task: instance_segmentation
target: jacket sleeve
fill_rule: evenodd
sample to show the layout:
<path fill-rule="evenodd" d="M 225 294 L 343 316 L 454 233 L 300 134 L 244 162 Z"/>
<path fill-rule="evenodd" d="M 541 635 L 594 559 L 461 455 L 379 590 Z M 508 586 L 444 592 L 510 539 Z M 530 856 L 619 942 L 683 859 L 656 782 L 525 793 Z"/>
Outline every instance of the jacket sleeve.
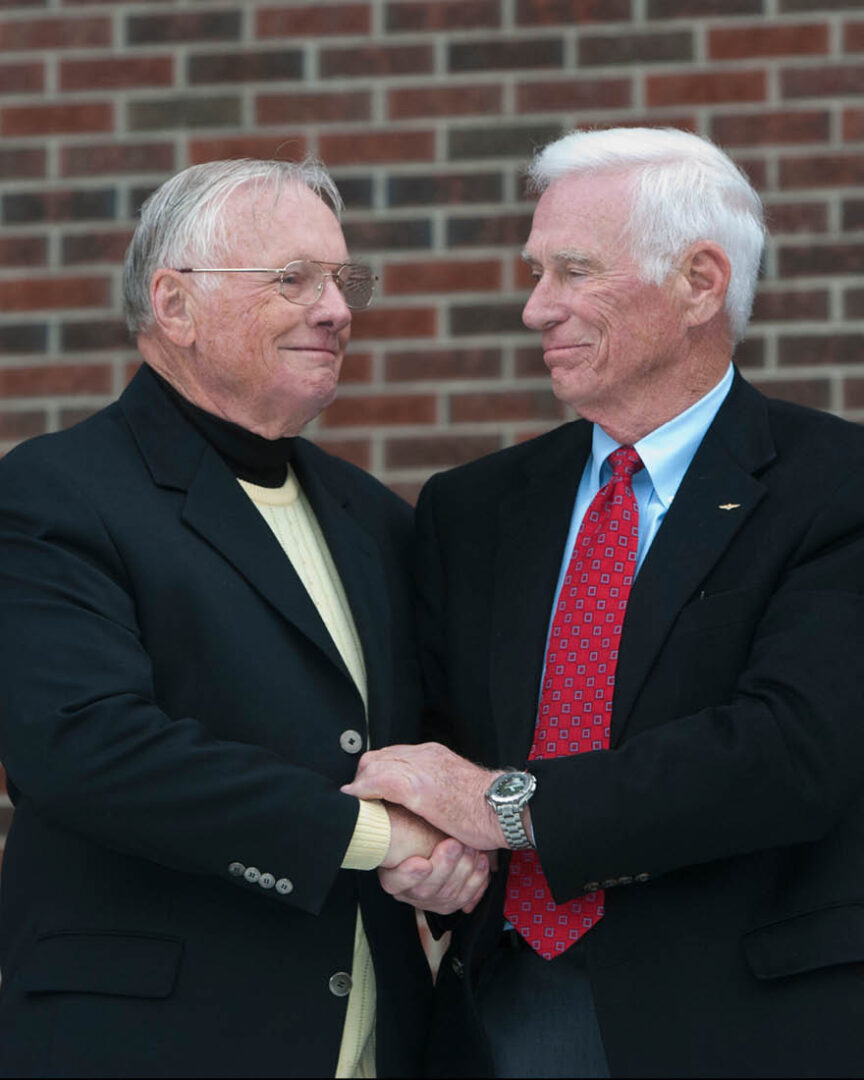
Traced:
<path fill-rule="evenodd" d="M 541 860 L 556 901 L 563 902 L 607 879 L 645 879 L 671 870 L 754 851 L 817 840 L 834 827 L 859 791 L 864 773 L 864 681 L 861 677 L 864 629 L 864 478 L 855 474 L 826 498 L 759 616 L 747 656 L 729 702 L 678 717 L 658 717 L 656 723 L 609 750 L 531 763 L 539 781 L 531 811 Z"/>
<path fill-rule="evenodd" d="M 255 866 L 283 884 L 254 892 L 313 913 L 320 910 L 337 875 L 357 818 L 357 800 L 341 795 L 336 782 L 263 747 L 213 738 L 202 718 L 169 716 L 157 704 L 152 663 L 142 643 L 126 571 L 102 515 L 58 461 L 31 445 L 11 454 L 0 466 L 0 752 L 20 806 L 113 849 L 189 873 L 210 874 L 246 887 L 242 868 Z"/>

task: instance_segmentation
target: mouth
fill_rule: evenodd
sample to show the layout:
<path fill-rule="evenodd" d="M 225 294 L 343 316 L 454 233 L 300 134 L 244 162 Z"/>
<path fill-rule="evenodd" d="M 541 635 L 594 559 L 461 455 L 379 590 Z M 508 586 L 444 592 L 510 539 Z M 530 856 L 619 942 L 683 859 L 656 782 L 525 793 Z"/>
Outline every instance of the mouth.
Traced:
<path fill-rule="evenodd" d="M 551 345 L 544 347 L 544 360 L 547 366 L 553 366 L 569 360 L 573 358 L 573 354 L 591 347 L 590 343 L 586 342 L 578 342 L 571 344 Z"/>
<path fill-rule="evenodd" d="M 278 346 L 278 351 L 286 351 L 302 353 L 306 355 L 318 357 L 328 361 L 336 359 L 338 355 L 337 349 L 318 345 L 294 345 L 292 346 Z"/>

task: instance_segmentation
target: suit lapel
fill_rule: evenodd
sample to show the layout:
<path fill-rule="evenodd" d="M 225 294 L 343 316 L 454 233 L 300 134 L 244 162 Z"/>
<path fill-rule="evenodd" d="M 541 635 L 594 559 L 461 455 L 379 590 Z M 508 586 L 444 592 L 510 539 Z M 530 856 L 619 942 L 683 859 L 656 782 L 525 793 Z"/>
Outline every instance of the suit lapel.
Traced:
<path fill-rule="evenodd" d="M 612 720 L 612 746 L 620 739 L 639 692 L 681 608 L 686 604 L 765 494 L 765 488 L 752 474 L 772 458 L 774 452 L 763 398 L 737 375 L 734 384 L 696 453 L 639 572 L 630 595 L 621 639 Z"/>
<path fill-rule="evenodd" d="M 351 678 L 309 595 L 269 527 L 216 453 L 166 396 L 148 369 L 143 366 L 118 402 L 157 486 L 187 492 L 181 515 L 184 522 L 216 550 L 242 575 L 264 600 L 316 646 L 347 678 Z"/>
<path fill-rule="evenodd" d="M 591 425 L 579 421 L 559 429 L 551 436 L 552 446 L 538 451 L 516 478 L 512 492 L 500 505 L 498 533 L 500 540 L 495 560 L 490 684 L 499 743 L 498 765 L 514 764 L 526 760 L 532 741 L 547 630 L 553 597 L 569 527 L 575 496 L 591 444 Z"/>
<path fill-rule="evenodd" d="M 391 655 L 389 594 L 385 572 L 377 543 L 352 515 L 352 495 L 331 472 L 325 478 L 318 466 L 327 459 L 302 439 L 296 441 L 295 470 L 324 534 L 344 588 L 362 647 L 365 663 L 370 717 L 375 721 L 374 739 L 376 747 L 385 745 L 389 734 L 391 706 Z"/>

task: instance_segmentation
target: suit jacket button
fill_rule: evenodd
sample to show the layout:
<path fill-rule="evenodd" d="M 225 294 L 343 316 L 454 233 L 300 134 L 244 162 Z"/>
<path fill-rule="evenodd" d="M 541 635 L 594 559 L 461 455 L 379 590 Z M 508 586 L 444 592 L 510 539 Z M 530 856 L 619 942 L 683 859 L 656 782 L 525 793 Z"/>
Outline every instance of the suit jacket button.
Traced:
<path fill-rule="evenodd" d="M 451 961 L 451 967 L 455 975 L 459 978 L 464 978 L 464 965 L 462 961 L 458 956 L 454 956 Z"/>
<path fill-rule="evenodd" d="M 260 876 L 258 882 L 259 886 L 264 889 L 269 889 L 274 887 L 276 879 L 271 873 L 265 873 Z"/>
<path fill-rule="evenodd" d="M 337 972 L 329 978 L 329 987 L 330 991 L 334 996 L 341 997 L 348 995 L 352 988 L 352 978 L 347 972 Z"/>
<path fill-rule="evenodd" d="M 251 866 L 247 867 L 243 875 L 246 881 L 252 884 L 257 883 L 260 878 L 261 874 L 258 868 Z"/>
<path fill-rule="evenodd" d="M 279 879 L 275 883 L 276 892 L 282 895 L 288 895 L 293 891 L 294 886 L 290 879 L 284 877 Z"/>
<path fill-rule="evenodd" d="M 593 881 L 586 883 L 583 887 L 584 893 L 590 893 L 595 892 L 600 889 L 600 883 L 597 881 Z"/>
<path fill-rule="evenodd" d="M 650 880 L 650 874 L 646 872 L 642 872 L 635 876 L 635 881 L 639 883 L 644 883 Z"/>
<path fill-rule="evenodd" d="M 245 872 L 246 868 L 244 864 L 235 861 L 229 864 L 228 869 L 229 874 L 236 877 L 242 876 Z"/>
<path fill-rule="evenodd" d="M 363 746 L 363 739 L 361 735 L 358 731 L 351 729 L 347 729 L 341 733 L 339 740 L 341 749 L 346 752 L 352 754 L 356 754 L 360 752 Z"/>

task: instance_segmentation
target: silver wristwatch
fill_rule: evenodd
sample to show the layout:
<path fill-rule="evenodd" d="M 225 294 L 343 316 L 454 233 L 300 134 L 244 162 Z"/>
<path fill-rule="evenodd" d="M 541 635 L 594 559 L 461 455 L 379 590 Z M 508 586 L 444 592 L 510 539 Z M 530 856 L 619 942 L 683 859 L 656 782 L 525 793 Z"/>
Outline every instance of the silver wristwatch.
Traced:
<path fill-rule="evenodd" d="M 530 773 L 512 770 L 505 773 L 497 778 L 485 793 L 486 800 L 497 816 L 509 848 L 515 850 L 526 849 L 533 846 L 524 828 L 522 821 L 522 811 L 534 793 L 537 785 L 536 778 Z"/>

